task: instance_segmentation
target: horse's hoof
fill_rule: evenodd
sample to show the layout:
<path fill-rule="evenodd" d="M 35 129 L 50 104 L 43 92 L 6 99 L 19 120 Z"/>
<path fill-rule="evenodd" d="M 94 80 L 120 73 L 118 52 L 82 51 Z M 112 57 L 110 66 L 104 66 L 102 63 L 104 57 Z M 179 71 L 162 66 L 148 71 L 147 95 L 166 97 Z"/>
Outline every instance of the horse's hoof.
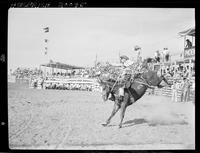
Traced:
<path fill-rule="evenodd" d="M 119 129 L 123 127 L 120 125 L 119 125 L 118 129 L 119 127 Z"/>

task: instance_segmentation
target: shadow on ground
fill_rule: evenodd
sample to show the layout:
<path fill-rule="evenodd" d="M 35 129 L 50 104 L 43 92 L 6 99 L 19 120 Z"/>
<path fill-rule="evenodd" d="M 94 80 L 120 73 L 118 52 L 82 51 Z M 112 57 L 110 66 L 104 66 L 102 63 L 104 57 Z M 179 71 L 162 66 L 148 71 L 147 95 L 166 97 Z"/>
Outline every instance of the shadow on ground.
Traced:
<path fill-rule="evenodd" d="M 122 128 L 129 127 L 141 124 L 147 123 L 149 127 L 150 126 L 164 125 L 168 125 L 171 124 L 169 125 L 178 124 L 188 124 L 188 123 L 182 120 L 183 121 L 178 121 L 169 123 L 161 122 L 152 122 L 147 120 L 143 118 L 138 118 L 124 122 Z"/>
<path fill-rule="evenodd" d="M 147 122 L 144 118 L 138 118 L 136 119 L 130 120 L 123 123 L 123 127 L 128 127 L 140 124 L 148 123 Z"/>

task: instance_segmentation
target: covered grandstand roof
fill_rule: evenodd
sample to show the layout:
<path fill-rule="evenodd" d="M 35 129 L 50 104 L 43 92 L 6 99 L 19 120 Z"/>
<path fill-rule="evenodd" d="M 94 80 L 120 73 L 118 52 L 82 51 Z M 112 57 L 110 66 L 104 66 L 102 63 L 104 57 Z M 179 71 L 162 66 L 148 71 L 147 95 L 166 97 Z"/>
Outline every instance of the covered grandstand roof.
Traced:
<path fill-rule="evenodd" d="M 82 67 L 71 65 L 65 64 L 63 63 L 50 61 L 49 63 L 45 64 L 41 64 L 41 66 L 50 67 L 55 68 L 68 70 L 75 69 L 84 69 L 84 67 Z"/>
<path fill-rule="evenodd" d="M 188 35 L 189 36 L 195 36 L 195 28 L 194 27 L 181 32 L 179 32 L 179 35 L 184 36 Z"/>

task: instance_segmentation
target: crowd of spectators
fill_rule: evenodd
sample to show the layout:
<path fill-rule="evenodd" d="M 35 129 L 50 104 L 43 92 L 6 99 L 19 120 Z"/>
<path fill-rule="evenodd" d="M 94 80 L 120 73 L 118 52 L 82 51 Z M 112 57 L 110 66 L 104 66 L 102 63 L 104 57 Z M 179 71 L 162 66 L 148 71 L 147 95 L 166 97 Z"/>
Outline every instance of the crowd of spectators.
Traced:
<path fill-rule="evenodd" d="M 17 78 L 15 79 L 28 79 L 32 77 L 32 78 L 35 77 L 42 76 L 43 75 L 43 71 L 39 70 L 41 69 L 34 68 L 36 69 L 26 68 L 18 68 L 13 72 L 10 74 L 13 75 Z"/>
<path fill-rule="evenodd" d="M 169 73 L 174 79 L 189 78 L 195 77 L 195 69 L 193 65 L 193 67 L 189 67 L 189 65 L 186 66 L 182 65 L 169 65 L 171 66 L 166 66 L 161 68 L 160 70 L 161 74 L 165 74 Z"/>
<path fill-rule="evenodd" d="M 51 73 L 47 72 L 46 75 L 47 77 L 52 78 L 75 78 L 79 77 L 86 78 L 91 78 L 93 77 L 94 69 L 95 68 L 85 68 L 87 69 L 71 70 L 71 72 L 64 72 L 66 73 L 60 72 L 55 72 Z M 10 74 L 15 75 L 17 79 L 27 79 L 32 77 L 32 78 L 40 76 L 44 76 L 44 72 L 40 69 L 36 68 L 35 69 L 25 68 L 18 68 L 13 72 Z"/>
<path fill-rule="evenodd" d="M 112 74 L 116 77 L 119 76 L 120 71 L 115 68 L 115 69 L 108 63 L 107 63 L 102 66 L 102 64 L 101 63 L 97 63 L 96 67 L 78 70 L 73 70 L 69 73 L 65 73 L 59 72 L 51 74 L 48 74 L 44 75 L 44 72 L 39 69 L 35 68 L 36 69 L 24 68 L 18 68 L 11 74 L 16 76 L 16 79 L 28 79 L 29 81 L 29 86 L 33 88 L 49 89 L 68 90 L 81 90 L 92 91 L 93 89 L 92 85 L 90 84 L 67 83 L 61 83 L 63 80 L 71 78 L 95 78 L 98 73 L 100 72 L 106 74 Z M 173 84 L 171 87 L 172 91 L 172 99 L 173 101 L 177 101 L 178 90 L 181 90 L 181 101 L 189 101 L 190 99 L 190 94 L 191 92 L 195 92 L 195 80 L 194 82 L 195 74 L 195 67 L 190 67 L 189 65 L 179 64 L 177 65 L 170 63 L 166 65 L 161 65 L 159 69 L 158 68 L 158 72 L 162 75 L 168 74 L 168 79 L 170 79 Z M 157 64 L 162 62 L 154 59 L 148 63 L 148 65 L 150 69 L 154 69 L 154 64 Z M 50 83 L 46 83 L 44 82 L 49 82 Z"/>
<path fill-rule="evenodd" d="M 179 102 L 184 102 L 191 101 L 191 94 L 194 94 L 195 92 L 195 69 L 194 65 L 190 67 L 189 65 L 180 64 L 178 65 L 174 65 L 170 63 L 170 65 L 163 66 L 162 65 L 158 71 L 161 75 L 166 75 L 166 76 L 173 84 L 171 87 L 172 97 L 172 101 L 176 102 L 181 101 Z M 180 93 L 180 98 L 178 98 L 179 96 L 179 91 Z"/>
<path fill-rule="evenodd" d="M 88 91 L 92 91 L 92 85 L 87 84 L 83 84 L 67 83 L 47 83 L 49 84 L 44 84 L 44 87 L 42 88 L 47 89 L 51 89 L 66 90 L 73 90 Z"/>
<path fill-rule="evenodd" d="M 89 78 L 93 77 L 91 75 L 91 70 L 89 69 L 81 69 L 77 70 L 71 70 L 71 72 L 64 72 L 66 73 L 60 72 L 56 72 L 52 73 L 52 74 L 47 72 L 47 76 L 46 74 L 47 77 L 58 78 L 75 78 L 79 77 L 84 78 Z"/>
<path fill-rule="evenodd" d="M 91 91 L 96 90 L 94 85 L 90 83 L 74 83 L 76 82 L 68 83 L 60 81 L 45 80 L 42 78 L 37 78 L 39 79 L 35 79 L 31 81 L 30 82 L 29 86 L 32 88 L 39 89 L 49 89 L 66 90 L 72 90 L 87 91 Z"/>
<path fill-rule="evenodd" d="M 173 101 L 178 102 L 178 92 L 181 91 L 180 96 L 180 101 L 183 102 L 191 101 L 191 94 L 195 94 L 195 82 L 194 80 L 190 80 L 189 78 L 184 77 L 180 80 L 175 80 L 173 81 L 172 92 L 172 99 Z"/>
<path fill-rule="evenodd" d="M 155 56 L 155 58 L 149 58 L 147 59 L 148 63 L 148 68 L 152 70 L 155 70 L 159 73 L 157 74 L 163 75 L 173 84 L 171 87 L 172 97 L 172 101 L 178 102 L 179 101 L 184 102 L 191 101 L 191 94 L 195 95 L 195 64 L 189 63 L 176 64 L 176 62 L 172 62 L 169 60 L 169 56 L 167 56 L 167 57 L 159 53 L 159 51 L 156 51 Z M 154 90 L 150 91 L 149 90 L 149 94 L 154 94 Z M 155 67 L 156 64 L 158 66 L 156 70 Z M 168 53 L 165 53 L 165 55 L 168 55 Z"/>
<path fill-rule="evenodd" d="M 91 84 L 87 84 L 81 83 L 82 84 L 74 83 L 65 83 L 65 79 L 66 80 L 70 78 L 93 78 L 93 76 L 94 70 L 88 69 L 75 71 L 71 71 L 71 73 L 63 73 L 59 72 L 51 74 L 46 73 L 46 75 L 44 75 L 44 72 L 36 68 L 35 69 L 25 68 L 18 68 L 12 73 L 11 74 L 15 76 L 19 83 L 20 82 L 22 81 L 19 80 L 23 80 L 22 82 L 28 82 L 30 88 L 43 89 L 48 89 L 67 90 L 78 90 L 91 91 L 93 90 L 93 86 Z"/>
<path fill-rule="evenodd" d="M 163 51 L 161 51 L 157 50 L 155 53 L 154 57 L 155 61 L 159 63 L 160 62 L 170 62 L 170 54 L 168 48 L 164 48 Z"/>

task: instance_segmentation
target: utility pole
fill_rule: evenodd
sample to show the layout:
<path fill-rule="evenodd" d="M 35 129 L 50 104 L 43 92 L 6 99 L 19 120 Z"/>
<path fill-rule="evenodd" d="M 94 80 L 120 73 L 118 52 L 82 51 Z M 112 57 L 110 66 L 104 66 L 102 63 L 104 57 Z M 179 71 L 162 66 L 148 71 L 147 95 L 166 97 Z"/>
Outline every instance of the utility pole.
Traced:
<path fill-rule="evenodd" d="M 96 69 L 97 61 L 97 54 L 96 52 L 95 63 L 95 67 Z"/>
<path fill-rule="evenodd" d="M 119 50 L 118 57 L 119 55 L 119 61 L 120 59 L 120 55 L 121 57 L 120 52 Z"/>

